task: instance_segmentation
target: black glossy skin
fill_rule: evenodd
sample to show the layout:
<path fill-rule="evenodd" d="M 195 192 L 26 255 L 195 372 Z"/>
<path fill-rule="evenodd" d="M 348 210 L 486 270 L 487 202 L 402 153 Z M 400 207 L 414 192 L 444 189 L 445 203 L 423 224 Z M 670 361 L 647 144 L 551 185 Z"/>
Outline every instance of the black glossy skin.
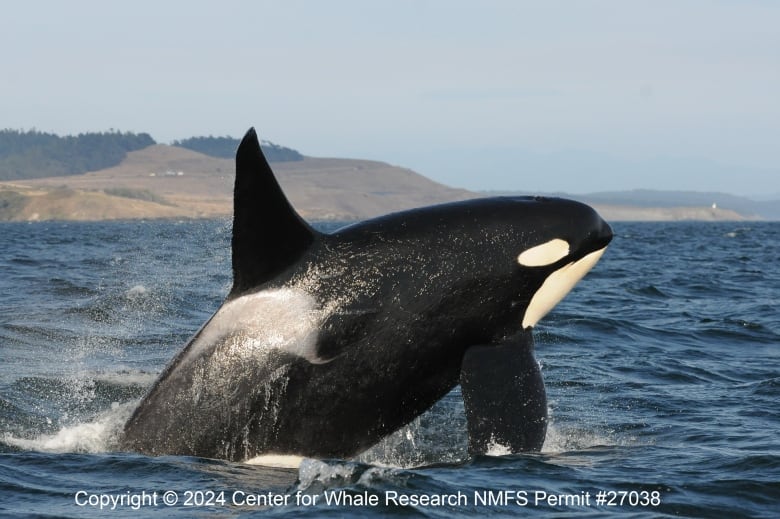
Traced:
<path fill-rule="evenodd" d="M 496 344 L 519 331 L 527 303 L 552 271 L 607 245 L 612 231 L 589 206 L 561 199 L 513 197 L 481 199 L 412 210 L 366 221 L 326 236 L 312 231 L 302 239 L 302 250 L 286 268 L 274 267 L 256 277 L 270 276 L 263 283 L 237 282 L 227 301 L 255 292 L 289 286 L 305 287 L 321 306 L 340 300 L 317 334 L 317 356 L 326 361 L 316 364 L 289 352 L 274 350 L 260 358 L 250 352 L 225 356 L 225 342 L 217 342 L 194 360 L 183 362 L 187 348 L 171 363 L 126 425 L 122 447 L 151 454 L 177 454 L 241 460 L 264 454 L 292 454 L 320 458 L 346 458 L 356 455 L 424 412 L 458 383 L 464 352 L 472 345 Z M 552 265 L 532 268 L 518 266 L 519 253 L 558 237 L 571 243 L 571 255 Z"/>
<path fill-rule="evenodd" d="M 496 344 L 469 347 L 465 353 L 461 368 L 460 381 L 467 423 L 470 454 L 475 455 L 493 452 L 510 453 L 540 451 L 545 441 L 548 422 L 546 392 L 540 368 L 533 355 L 534 345 L 532 330 L 526 329 Z"/>

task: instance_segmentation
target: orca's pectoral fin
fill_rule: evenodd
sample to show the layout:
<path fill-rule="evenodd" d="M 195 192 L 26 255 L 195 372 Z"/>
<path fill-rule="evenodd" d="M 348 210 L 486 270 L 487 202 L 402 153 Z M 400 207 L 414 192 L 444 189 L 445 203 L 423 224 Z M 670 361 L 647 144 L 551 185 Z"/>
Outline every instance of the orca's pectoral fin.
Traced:
<path fill-rule="evenodd" d="M 528 328 L 497 345 L 479 345 L 468 348 L 462 362 L 460 380 L 467 420 L 470 455 L 484 454 L 489 451 L 507 453 L 539 451 L 544 443 L 547 426 L 547 404 L 545 390 L 540 368 L 533 354 L 533 336 Z"/>

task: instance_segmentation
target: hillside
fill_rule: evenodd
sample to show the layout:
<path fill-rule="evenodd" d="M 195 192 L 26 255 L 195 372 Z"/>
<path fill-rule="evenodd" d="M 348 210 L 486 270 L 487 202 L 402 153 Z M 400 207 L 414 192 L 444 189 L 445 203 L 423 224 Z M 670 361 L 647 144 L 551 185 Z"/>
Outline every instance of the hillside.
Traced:
<path fill-rule="evenodd" d="M 780 219 L 780 199 L 760 201 L 738 196 L 714 192 L 668 191 L 662 191 L 637 189 L 632 191 L 595 193 L 581 196 L 582 201 L 596 205 L 611 205 L 628 206 L 638 208 L 656 208 L 669 209 L 685 207 L 711 208 L 714 204 L 717 209 L 726 209 L 748 217 L 757 217 L 763 219 L 776 220 Z"/>
<path fill-rule="evenodd" d="M 125 160 L 128 152 L 136 151 L 157 144 L 148 133 L 121 132 L 114 130 L 107 132 L 92 132 L 64 136 L 33 130 L 2 129 L 0 133 L 0 181 L 7 181 L 76 175 L 117 166 Z M 240 141 L 236 138 L 207 136 L 209 137 L 192 137 L 174 142 L 175 146 L 192 150 L 211 157 L 232 159 Z M 298 151 L 263 140 L 261 146 L 266 157 L 271 162 L 304 160 Z"/>
<path fill-rule="evenodd" d="M 232 212 L 234 159 L 208 156 L 182 147 L 155 144 L 126 154 L 125 159 L 115 166 L 78 175 L 0 182 L 0 221 L 66 220 L 99 220 L 110 219 L 228 217 Z M 410 170 L 374 161 L 347 159 L 305 157 L 301 160 L 273 163 L 272 167 L 290 200 L 303 217 L 309 220 L 358 220 L 409 208 L 486 195 L 447 187 L 432 181 Z M 654 198 L 644 193 L 639 201 L 637 193 L 571 196 L 591 204 L 609 221 L 708 220 L 742 220 L 755 218 L 756 212 L 744 212 L 729 206 L 732 200 L 707 194 L 691 198 L 671 196 L 666 202 L 663 193 L 654 192 Z M 724 201 L 713 208 L 712 201 Z"/>
<path fill-rule="evenodd" d="M 17 221 L 59 219 L 85 220 L 139 218 L 229 216 L 232 212 L 234 160 L 216 158 L 175 146 L 155 145 L 131 153 L 117 166 L 81 175 L 0 183 L 0 219 Z M 307 157 L 302 160 L 273 163 L 273 169 L 291 202 L 305 218 L 312 220 L 345 220 L 362 219 L 412 207 L 472 197 L 472 193 L 447 187 L 429 180 L 409 170 L 374 161 Z"/>
<path fill-rule="evenodd" d="M 743 221 L 761 219 L 753 216 L 746 216 L 730 209 L 716 208 L 700 206 L 658 207 L 643 207 L 599 204 L 593 202 L 592 206 L 598 210 L 602 217 L 608 221 Z"/>
<path fill-rule="evenodd" d="M 181 140 L 177 140 L 172 143 L 173 146 L 184 148 L 218 158 L 227 158 L 232 159 L 240 143 L 240 139 L 227 136 L 223 137 L 218 137 L 210 136 L 208 137 L 193 137 Z M 304 156 L 295 150 L 281 146 L 265 140 L 261 142 L 261 147 L 268 162 L 281 162 L 303 160 Z"/>
<path fill-rule="evenodd" d="M 0 131 L 0 180 L 11 180 L 71 175 L 85 172 L 94 169 L 101 169 L 119 164 L 126 156 L 127 152 L 142 149 L 155 143 L 147 133 L 136 134 L 128 132 L 123 133 L 115 131 L 64 136 L 32 130 L 25 131 L 5 129 Z"/>
<path fill-rule="evenodd" d="M 662 221 L 685 220 L 715 221 L 722 220 L 780 220 L 780 200 L 770 201 L 759 201 L 723 193 L 682 191 L 660 191 L 636 189 L 638 190 L 572 195 L 561 193 L 552 193 L 547 196 L 557 196 L 576 199 L 598 208 L 606 219 L 616 221 Z M 521 194 L 514 192 L 500 192 L 495 191 L 484 193 L 488 195 L 506 195 Z"/>

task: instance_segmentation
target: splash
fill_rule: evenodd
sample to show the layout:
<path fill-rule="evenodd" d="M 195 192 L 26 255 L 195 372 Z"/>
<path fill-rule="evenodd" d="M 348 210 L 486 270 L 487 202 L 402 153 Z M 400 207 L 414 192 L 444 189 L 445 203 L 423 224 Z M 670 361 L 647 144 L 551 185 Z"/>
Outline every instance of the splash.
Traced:
<path fill-rule="evenodd" d="M 150 291 L 143 285 L 139 284 L 132 287 L 125 292 L 125 296 L 129 298 L 135 298 L 144 296 Z"/>
<path fill-rule="evenodd" d="M 512 453 L 510 447 L 501 444 L 492 439 L 490 443 L 487 446 L 487 456 L 497 457 L 502 456 L 511 455 Z"/>
<path fill-rule="evenodd" d="M 388 436 L 366 451 L 355 458 L 356 461 L 380 467 L 409 469 L 439 464 L 457 464 L 468 460 L 466 424 L 461 398 L 455 393 L 450 393 L 430 409 L 405 426 Z"/>
<path fill-rule="evenodd" d="M 110 452 L 116 448 L 123 425 L 137 405 L 138 401 L 131 401 L 120 404 L 116 403 L 112 404 L 111 408 L 99 414 L 93 421 L 64 427 L 52 434 L 45 434 L 32 438 L 20 438 L 7 433 L 3 436 L 3 443 L 20 449 L 40 452 L 61 453 L 99 453 Z"/>
<path fill-rule="evenodd" d="M 303 459 L 299 467 L 297 489 L 309 493 L 320 493 L 326 490 L 336 488 L 343 488 L 356 486 L 363 487 L 370 487 L 396 479 L 404 473 L 401 469 L 389 467 L 379 467 L 351 461 L 324 461 L 313 459 Z"/>
<path fill-rule="evenodd" d="M 607 434 L 600 431 L 571 427 L 567 427 L 551 423 L 548 428 L 546 438 L 541 451 L 544 454 L 560 454 L 568 452 L 583 450 L 599 446 L 616 446 L 616 441 Z"/>

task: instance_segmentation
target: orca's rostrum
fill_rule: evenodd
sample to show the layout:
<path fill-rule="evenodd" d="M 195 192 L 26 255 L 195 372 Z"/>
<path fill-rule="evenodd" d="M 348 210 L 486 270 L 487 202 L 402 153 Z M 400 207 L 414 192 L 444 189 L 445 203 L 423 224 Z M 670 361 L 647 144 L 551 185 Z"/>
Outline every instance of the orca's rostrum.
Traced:
<path fill-rule="evenodd" d="M 320 458 L 350 458 L 416 418 L 460 382 L 466 410 L 470 453 L 485 453 L 493 444 L 510 453 L 541 449 L 547 424 L 545 392 L 540 370 L 533 354 L 532 328 L 594 266 L 612 238 L 611 229 L 591 207 L 570 200 L 539 197 L 483 198 L 404 211 L 358 223 L 326 235 L 311 228 L 289 204 L 262 153 L 254 130 L 248 132 L 237 150 L 232 245 L 233 286 L 222 306 L 169 364 L 125 425 L 121 447 L 154 455 L 173 454 L 244 460 L 263 455 L 290 455 Z"/>

